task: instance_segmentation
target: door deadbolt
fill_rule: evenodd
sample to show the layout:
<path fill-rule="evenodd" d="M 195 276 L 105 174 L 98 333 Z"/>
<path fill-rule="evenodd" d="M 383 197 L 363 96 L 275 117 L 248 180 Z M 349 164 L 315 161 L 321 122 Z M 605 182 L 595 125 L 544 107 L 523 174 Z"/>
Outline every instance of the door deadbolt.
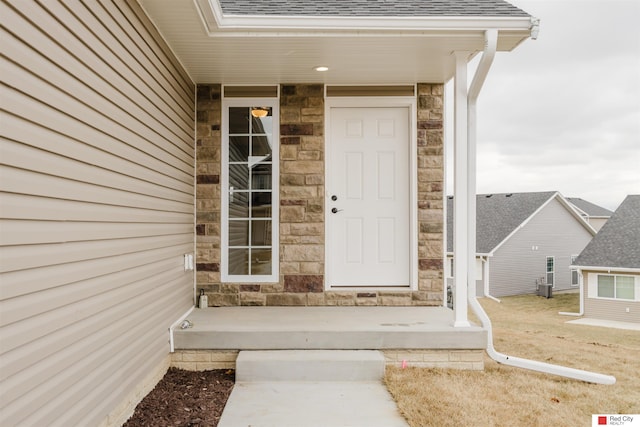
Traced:
<path fill-rule="evenodd" d="M 332 201 L 337 201 L 338 197 L 336 195 L 332 195 L 331 198 Z"/>

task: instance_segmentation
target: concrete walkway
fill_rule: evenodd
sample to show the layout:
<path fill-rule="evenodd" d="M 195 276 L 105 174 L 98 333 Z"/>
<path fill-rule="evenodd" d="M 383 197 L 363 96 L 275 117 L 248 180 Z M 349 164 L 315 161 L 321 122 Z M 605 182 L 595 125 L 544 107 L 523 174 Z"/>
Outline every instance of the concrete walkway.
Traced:
<path fill-rule="evenodd" d="M 636 323 L 628 322 L 624 322 L 608 320 L 588 318 L 582 318 L 565 322 L 571 324 L 594 326 L 619 329 L 628 330 L 640 331 L 640 324 Z"/>
<path fill-rule="evenodd" d="M 219 427 L 406 427 L 409 426 L 399 412 L 394 401 L 383 384 L 384 358 L 378 351 L 295 350 L 291 351 L 242 351 L 237 359 L 236 383 L 219 422 Z"/>

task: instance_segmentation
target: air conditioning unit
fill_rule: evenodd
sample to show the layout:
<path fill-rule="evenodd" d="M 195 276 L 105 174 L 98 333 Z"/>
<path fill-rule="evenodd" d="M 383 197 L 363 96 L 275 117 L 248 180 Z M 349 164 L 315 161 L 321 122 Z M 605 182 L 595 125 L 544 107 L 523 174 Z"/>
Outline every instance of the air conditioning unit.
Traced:
<path fill-rule="evenodd" d="M 551 284 L 540 284 L 538 288 L 538 295 L 547 298 L 547 299 L 552 298 L 552 289 L 553 289 Z"/>

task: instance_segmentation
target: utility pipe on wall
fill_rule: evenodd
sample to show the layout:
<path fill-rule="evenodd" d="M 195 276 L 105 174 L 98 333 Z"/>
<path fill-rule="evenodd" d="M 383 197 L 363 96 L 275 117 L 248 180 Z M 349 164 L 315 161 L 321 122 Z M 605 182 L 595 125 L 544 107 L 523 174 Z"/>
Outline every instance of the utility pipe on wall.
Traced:
<path fill-rule="evenodd" d="M 467 242 L 468 248 L 467 262 L 468 274 L 471 280 L 475 281 L 476 218 L 476 131 L 476 101 L 495 55 L 497 44 L 497 30 L 493 29 L 485 31 L 485 48 L 477 70 L 468 93 L 468 122 L 467 153 L 468 171 L 467 178 L 468 212 L 473 213 L 467 216 Z M 616 383 L 616 378 L 612 376 L 545 363 L 506 355 L 496 351 L 493 346 L 492 325 L 488 316 L 478 301 L 475 295 L 475 287 L 468 286 L 468 302 L 472 310 L 480 320 L 484 328 L 488 330 L 487 354 L 495 361 L 502 364 L 594 383 L 611 385 Z"/>

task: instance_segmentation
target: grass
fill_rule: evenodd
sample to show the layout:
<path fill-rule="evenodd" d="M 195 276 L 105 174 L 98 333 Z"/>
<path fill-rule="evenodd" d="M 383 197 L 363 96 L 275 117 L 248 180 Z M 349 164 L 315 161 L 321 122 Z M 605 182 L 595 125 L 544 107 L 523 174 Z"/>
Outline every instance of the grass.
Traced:
<path fill-rule="evenodd" d="M 615 386 L 597 385 L 498 364 L 485 356 L 485 371 L 464 371 L 412 368 L 391 368 L 387 370 L 386 384 L 411 427 L 442 426 L 591 426 L 591 414 L 640 414 L 640 332 L 567 324 L 573 318 L 559 315 L 559 311 L 578 311 L 579 297 L 576 293 L 555 294 L 550 300 L 531 295 L 503 298 L 501 304 L 485 298 L 480 303 L 491 318 L 494 328 L 494 345 L 497 351 L 510 355 L 616 376 L 617 380 Z"/>

